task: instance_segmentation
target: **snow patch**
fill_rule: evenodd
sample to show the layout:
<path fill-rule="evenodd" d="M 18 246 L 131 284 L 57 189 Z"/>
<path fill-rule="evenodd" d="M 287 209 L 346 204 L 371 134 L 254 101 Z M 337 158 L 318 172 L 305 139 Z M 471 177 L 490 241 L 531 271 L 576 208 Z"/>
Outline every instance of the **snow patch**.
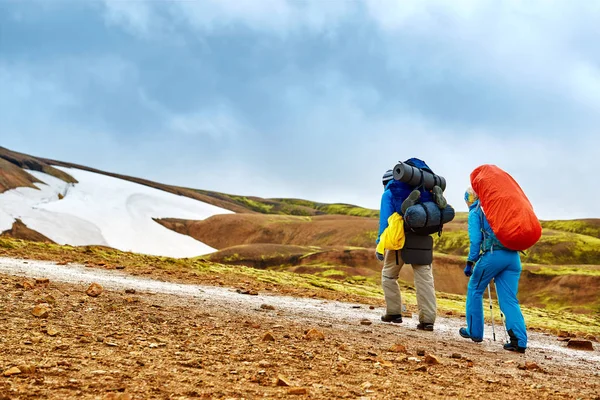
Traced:
<path fill-rule="evenodd" d="M 70 184 L 42 172 L 27 171 L 44 184 L 36 183 L 36 188 L 17 188 L 0 194 L 0 231 L 10 229 L 15 219 L 19 218 L 30 228 L 61 244 L 78 245 L 103 245 L 126 251 L 154 255 L 176 257 L 192 257 L 214 252 L 213 248 L 186 235 L 182 235 L 170 230 L 155 222 L 152 218 L 176 218 L 194 220 L 203 220 L 213 215 L 231 213 L 227 210 L 199 201 L 135 183 L 83 170 L 58 167 L 75 178 L 80 183 Z M 65 198 L 60 199 L 59 194 Z"/>

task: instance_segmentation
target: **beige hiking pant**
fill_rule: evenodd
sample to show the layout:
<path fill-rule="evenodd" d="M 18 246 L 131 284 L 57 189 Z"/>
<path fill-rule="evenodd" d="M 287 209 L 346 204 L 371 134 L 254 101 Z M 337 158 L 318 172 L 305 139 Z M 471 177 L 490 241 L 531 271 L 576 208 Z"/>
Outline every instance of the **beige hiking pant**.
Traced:
<path fill-rule="evenodd" d="M 393 315 L 401 314 L 402 308 L 402 300 L 399 286 L 397 281 L 401 270 L 404 264 L 400 251 L 390 250 L 386 250 L 383 263 L 382 276 L 382 283 L 386 304 L 386 314 Z M 414 276 L 414 282 L 416 290 L 417 302 L 420 323 L 434 323 L 436 318 L 436 312 L 437 308 L 432 269 L 432 265 L 412 265 Z M 396 259 L 396 252 L 398 257 Z"/>

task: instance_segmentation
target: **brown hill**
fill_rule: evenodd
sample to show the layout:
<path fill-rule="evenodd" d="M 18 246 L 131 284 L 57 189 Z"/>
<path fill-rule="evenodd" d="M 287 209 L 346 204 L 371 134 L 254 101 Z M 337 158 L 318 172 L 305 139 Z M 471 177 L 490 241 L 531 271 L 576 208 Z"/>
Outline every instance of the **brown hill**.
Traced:
<path fill-rule="evenodd" d="M 225 215 L 216 215 L 202 221 L 191 221 L 175 219 L 164 219 L 156 220 L 161 224 L 182 234 L 186 234 L 215 248 L 222 249 L 233 246 L 258 243 L 267 243 L 287 245 L 312 246 L 350 246 L 370 248 L 374 246 L 378 228 L 378 220 L 373 218 L 355 217 L 339 215 L 327 215 L 308 217 L 254 214 L 229 214 Z"/>

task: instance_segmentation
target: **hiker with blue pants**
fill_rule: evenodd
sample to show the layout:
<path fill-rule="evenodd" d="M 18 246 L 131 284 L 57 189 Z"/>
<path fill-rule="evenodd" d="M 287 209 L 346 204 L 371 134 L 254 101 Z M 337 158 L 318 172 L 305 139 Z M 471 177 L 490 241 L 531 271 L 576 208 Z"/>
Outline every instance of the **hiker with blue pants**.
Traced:
<path fill-rule="evenodd" d="M 525 323 L 517 297 L 519 279 L 522 270 L 519 252 L 508 249 L 501 244 L 492 230 L 482 209 L 477 195 L 472 188 L 468 188 L 465 194 L 465 201 L 469 207 L 468 228 L 470 243 L 470 249 L 464 274 L 469 278 L 466 306 L 466 312 L 467 328 L 461 328 L 459 332 L 462 337 L 471 339 L 475 342 L 481 342 L 483 338 L 484 323 L 483 302 L 483 295 L 491 280 L 495 280 L 499 305 L 506 318 L 506 328 L 510 338 L 510 342 L 504 345 L 504 349 L 524 353 L 527 347 L 527 336 Z"/>

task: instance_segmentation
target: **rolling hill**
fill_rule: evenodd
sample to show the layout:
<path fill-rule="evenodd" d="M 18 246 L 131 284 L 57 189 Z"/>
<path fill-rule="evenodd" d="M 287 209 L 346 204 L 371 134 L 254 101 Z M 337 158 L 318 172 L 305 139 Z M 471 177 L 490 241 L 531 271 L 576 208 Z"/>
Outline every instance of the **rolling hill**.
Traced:
<path fill-rule="evenodd" d="M 31 156 L 0 148 L 0 228 L 3 236 L 73 245 L 97 245 L 141 253 L 178 257 L 200 256 L 204 260 L 234 265 L 245 265 L 260 269 L 286 271 L 344 280 L 379 280 L 380 266 L 373 256 L 378 227 L 378 211 L 345 204 L 326 204 L 300 199 L 267 199 L 173 186 L 95 169 L 70 163 Z M 522 257 L 525 264 L 520 294 L 521 300 L 527 304 L 586 312 L 600 312 L 600 301 L 596 294 L 600 288 L 600 218 L 568 221 L 542 221 L 544 232 L 542 239 Z M 468 250 L 467 215 L 459 212 L 454 221 L 446 225 L 443 236 L 435 238 L 435 277 L 437 290 L 453 293 L 464 293 L 467 281 L 462 275 L 462 266 Z M 401 278 L 412 282 L 411 268 L 404 268 Z"/>

